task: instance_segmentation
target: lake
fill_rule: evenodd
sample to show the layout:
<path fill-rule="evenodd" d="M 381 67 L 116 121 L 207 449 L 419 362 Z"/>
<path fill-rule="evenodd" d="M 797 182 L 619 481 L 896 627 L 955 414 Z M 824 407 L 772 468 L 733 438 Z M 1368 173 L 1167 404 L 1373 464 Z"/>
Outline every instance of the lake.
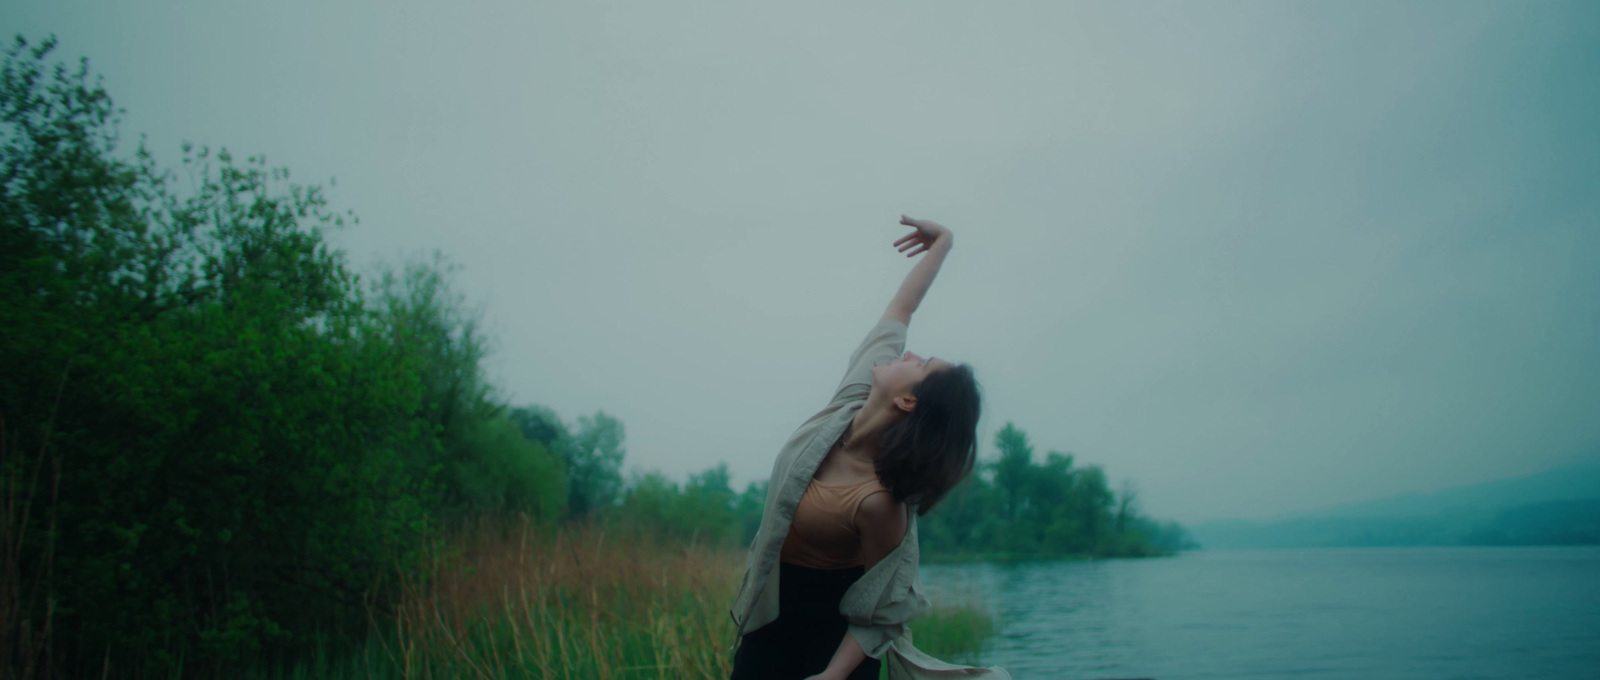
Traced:
<path fill-rule="evenodd" d="M 1600 678 L 1600 547 L 1436 548 L 1202 551 L 1164 559 L 1006 564 L 924 564 L 921 577 L 936 601 L 975 597 L 999 617 L 1000 631 L 983 663 L 1007 668 L 1017 679 L 1151 677 L 1162 680 L 1263 678 L 1419 680 L 1533 678 Z"/>

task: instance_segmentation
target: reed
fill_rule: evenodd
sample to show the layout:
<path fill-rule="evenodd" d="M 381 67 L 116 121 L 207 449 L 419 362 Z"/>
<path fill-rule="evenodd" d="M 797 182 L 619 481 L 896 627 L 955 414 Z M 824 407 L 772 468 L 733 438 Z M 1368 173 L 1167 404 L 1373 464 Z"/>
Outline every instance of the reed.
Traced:
<path fill-rule="evenodd" d="M 408 583 L 393 625 L 352 656 L 331 660 L 324 655 L 281 673 L 256 675 L 264 679 L 334 678 L 339 680 L 574 679 L 728 678 L 735 632 L 728 611 L 743 565 L 742 552 L 694 542 L 686 543 L 613 528 L 553 529 L 529 523 L 483 523 L 458 531 L 448 550 L 431 558 L 431 568 Z M 976 654 L 992 625 L 979 607 L 939 608 L 912 626 L 919 647 L 931 653 Z"/>
<path fill-rule="evenodd" d="M 724 609 L 732 597 L 740 562 L 734 553 L 694 543 L 670 543 L 637 533 L 603 529 L 547 530 L 535 525 L 483 524 L 468 528 L 457 537 L 457 553 L 439 558 L 434 571 L 410 586 L 399 611 L 393 659 L 405 679 L 454 678 L 596 678 L 601 679 L 726 677 L 730 669 L 726 650 L 733 638 L 732 622 Z"/>
<path fill-rule="evenodd" d="M 911 624 L 913 641 L 917 648 L 939 659 L 956 663 L 979 664 L 996 632 L 996 621 L 986 608 L 974 601 L 968 600 L 951 603 L 936 603 L 931 611 Z"/>

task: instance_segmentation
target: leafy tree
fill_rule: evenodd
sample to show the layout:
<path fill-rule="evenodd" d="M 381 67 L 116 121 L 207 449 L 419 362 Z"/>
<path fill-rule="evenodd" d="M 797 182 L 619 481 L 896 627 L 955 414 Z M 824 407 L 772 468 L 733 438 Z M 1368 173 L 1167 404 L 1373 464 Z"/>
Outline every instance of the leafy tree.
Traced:
<path fill-rule="evenodd" d="M 412 405 L 418 397 L 417 362 L 387 343 L 340 254 L 326 245 L 320 231 L 345 222 L 328 208 L 319 187 L 287 184 L 287 171 L 266 169 L 264 159 L 186 147 L 182 166 L 193 189 L 181 194 L 144 148 L 127 161 L 116 155 L 116 108 L 86 67 L 44 66 L 54 41 L 32 48 L 20 37 L 5 57 L 0 93 L 0 323 L 13 330 L 0 339 L 0 437 L 9 511 L 0 522 L 9 551 L 0 572 L 5 601 L 0 660 L 8 672 L 73 674 L 89 664 L 162 673 L 175 668 L 220 674 L 223 663 L 308 644 L 334 611 L 380 594 L 384 574 L 418 542 L 425 514 L 394 451 L 419 446 Z"/>
<path fill-rule="evenodd" d="M 546 407 L 534 405 L 508 409 L 507 415 L 527 440 L 541 444 L 548 450 L 555 452 L 561 451 L 570 435 L 565 425 L 555 412 Z"/>
<path fill-rule="evenodd" d="M 622 503 L 608 512 L 608 520 L 649 536 L 681 541 L 701 542 L 727 546 L 736 542 L 741 520 L 735 509 L 735 498 L 729 483 L 730 479 L 726 464 L 720 464 L 703 472 L 691 474 L 688 483 L 681 488 L 659 472 L 651 472 L 635 476 L 624 493 Z"/>
<path fill-rule="evenodd" d="M 427 260 L 412 259 L 395 268 L 384 269 L 374 286 L 374 311 L 382 318 L 392 344 L 417 357 L 421 369 L 418 374 L 423 392 L 415 416 L 431 428 L 422 446 L 407 451 L 405 458 L 414 478 L 427 481 L 427 504 L 446 519 L 464 519 L 488 513 L 521 512 L 552 521 L 560 517 L 567 502 L 563 454 L 568 440 L 564 427 L 551 411 L 538 406 L 510 409 L 499 401 L 481 366 L 489 345 L 480 328 L 482 311 L 469 306 L 464 296 L 453 288 L 450 277 L 459 269 L 437 251 Z"/>
<path fill-rule="evenodd" d="M 994 482 L 1000 491 L 1004 516 L 1009 520 L 1016 520 L 1027 503 L 1029 494 L 1028 486 L 1033 450 L 1026 433 L 1015 427 L 1014 423 L 1008 422 L 1004 428 L 996 433 L 996 446 L 999 452 L 999 458 L 994 464 Z"/>
<path fill-rule="evenodd" d="M 1192 545 L 1178 524 L 1158 524 L 1139 515 L 1135 488 L 1125 483 L 1121 496 L 1109 490 L 1103 470 L 1097 466 L 1076 467 L 1074 455 L 1050 451 L 1041 464 L 1033 460 L 1033 447 L 1025 432 L 1010 422 L 995 435 L 997 458 L 985 464 L 990 476 L 975 473 L 962 482 L 941 506 L 923 520 L 921 531 L 927 554 L 1002 557 L 1105 556 L 1143 556 L 1169 553 Z"/>
<path fill-rule="evenodd" d="M 454 494 L 458 502 L 457 510 L 472 515 L 521 512 L 548 523 L 563 517 L 566 497 L 565 473 L 561 459 L 538 441 L 526 439 L 518 427 L 509 417 L 497 416 L 475 421 L 465 434 L 461 449 L 471 454 L 457 462 L 453 470 Z"/>
<path fill-rule="evenodd" d="M 581 520 L 597 510 L 612 506 L 621 498 L 623 482 L 620 470 L 625 454 L 624 444 L 625 432 L 620 420 L 599 411 L 592 416 L 579 416 L 576 432 L 569 437 L 561 452 L 564 457 L 568 474 L 568 507 L 571 518 Z"/>
<path fill-rule="evenodd" d="M 978 473 L 974 473 L 961 482 L 934 511 L 920 521 L 920 534 L 927 551 L 952 553 L 964 552 L 969 553 L 985 552 L 999 549 L 990 541 L 1014 527 L 1003 515 L 1002 504 L 997 486 Z"/>
<path fill-rule="evenodd" d="M 434 496 L 428 502 L 461 514 L 481 509 L 479 503 L 487 499 L 477 490 L 468 490 L 469 478 L 478 472 L 480 453 L 473 445 L 485 441 L 476 429 L 501 409 L 492 400 L 492 390 L 482 374 L 481 362 L 486 353 L 486 343 L 478 329 L 478 313 L 463 312 L 464 298 L 450 287 L 449 276 L 456 269 L 437 251 L 429 261 L 415 260 L 382 271 L 374 286 L 373 310 L 384 320 L 391 344 L 418 360 L 418 376 L 423 392 L 414 415 L 430 427 L 422 446 L 403 452 L 413 475 L 429 481 Z"/>
<path fill-rule="evenodd" d="M 700 473 L 691 474 L 684 490 L 685 501 L 699 526 L 704 527 L 709 540 L 721 543 L 730 543 L 734 541 L 740 528 L 740 521 L 735 506 L 736 498 L 731 486 L 731 477 L 726 463 L 719 464 Z"/>
<path fill-rule="evenodd" d="M 267 168 L 265 158 L 185 146 L 180 172 L 164 171 L 142 145 L 129 159 L 117 155 L 117 110 L 82 60 L 75 69 L 47 64 L 53 40 L 35 47 L 18 38 L 0 71 L 0 327 L 0 516 L 0 675 L 230 676 L 242 664 L 303 653 L 332 638 L 357 639 L 394 598 L 396 576 L 416 563 L 437 520 L 450 513 L 514 511 L 559 516 L 566 486 L 560 460 L 503 413 L 479 367 L 485 349 L 473 314 L 448 285 L 449 268 L 438 258 L 385 273 L 369 291 L 322 234 L 354 217 L 329 210 L 321 186 L 290 184 L 287 170 Z M 620 458 L 620 423 L 607 423 L 592 440 L 595 459 Z"/>
<path fill-rule="evenodd" d="M 1107 479 L 1101 467 L 1092 465 L 1080 469 L 1077 473 L 1070 505 L 1072 516 L 1076 519 L 1082 548 L 1092 551 L 1100 548 L 1112 529 L 1111 509 L 1115 503 L 1115 498 L 1109 489 Z"/>
<path fill-rule="evenodd" d="M 1089 552 L 1080 539 L 1081 525 L 1077 518 L 1066 510 L 1069 502 L 1074 494 L 1077 481 L 1077 471 L 1073 469 L 1074 456 L 1053 451 L 1046 455 L 1045 462 L 1030 474 L 1031 482 L 1029 523 L 1037 529 L 1032 538 L 1042 544 L 1066 552 Z"/>
<path fill-rule="evenodd" d="M 739 518 L 740 528 L 738 541 L 739 545 L 748 545 L 752 543 L 761 523 L 769 484 L 769 480 L 761 480 L 750 483 L 734 502 L 735 512 Z"/>
<path fill-rule="evenodd" d="M 1130 480 L 1125 480 L 1117 497 L 1114 524 L 1114 532 L 1121 533 L 1130 530 L 1137 517 L 1136 507 L 1138 499 L 1137 486 Z"/>
<path fill-rule="evenodd" d="M 710 497 L 721 498 L 730 503 L 733 496 L 731 485 L 731 476 L 726 463 L 720 463 L 715 466 L 699 473 L 691 474 L 686 489 L 691 489 Z"/>

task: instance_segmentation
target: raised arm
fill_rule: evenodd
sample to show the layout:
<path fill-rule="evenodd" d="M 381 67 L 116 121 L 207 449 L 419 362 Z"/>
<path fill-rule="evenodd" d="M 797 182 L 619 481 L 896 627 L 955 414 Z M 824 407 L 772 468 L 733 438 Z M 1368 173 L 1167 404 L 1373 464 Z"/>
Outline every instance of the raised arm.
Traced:
<path fill-rule="evenodd" d="M 844 377 L 836 388 L 832 403 L 865 397 L 871 386 L 873 368 L 900 357 L 903 353 L 909 319 L 918 307 L 951 246 L 951 237 L 948 229 L 931 221 L 914 219 L 902 216 L 902 223 L 917 229 L 896 241 L 895 245 L 910 258 L 926 252 L 926 257 L 914 266 L 875 327 L 871 329 L 851 357 Z"/>
<path fill-rule="evenodd" d="M 931 285 L 952 245 L 952 238 L 950 230 L 930 220 L 914 219 L 902 215 L 901 224 L 913 227 L 915 231 L 897 240 L 894 245 L 909 258 L 926 252 L 926 257 L 916 264 L 906 277 L 885 311 L 883 319 L 895 319 L 907 325 Z"/>

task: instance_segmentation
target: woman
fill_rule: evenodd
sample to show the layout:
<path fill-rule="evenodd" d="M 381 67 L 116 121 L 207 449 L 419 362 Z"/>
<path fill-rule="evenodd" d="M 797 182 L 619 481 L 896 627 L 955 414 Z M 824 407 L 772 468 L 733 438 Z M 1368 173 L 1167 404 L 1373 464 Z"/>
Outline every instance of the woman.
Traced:
<path fill-rule="evenodd" d="M 847 372 L 826 408 L 802 424 L 779 452 L 769 485 L 762 523 L 747 556 L 747 567 L 731 612 L 740 636 L 732 680 L 800 679 L 849 680 L 878 678 L 880 663 L 888 663 L 890 678 L 986 677 L 1010 678 L 1003 670 L 971 668 L 943 663 L 914 649 L 907 624 L 930 606 L 916 575 L 918 558 L 916 517 L 929 511 L 973 468 L 980 397 L 971 367 L 903 351 L 906 328 L 952 246 L 951 232 L 935 222 L 902 217 L 901 223 L 916 229 L 893 244 L 908 257 L 925 256 L 913 267 L 877 324 L 850 358 Z"/>

